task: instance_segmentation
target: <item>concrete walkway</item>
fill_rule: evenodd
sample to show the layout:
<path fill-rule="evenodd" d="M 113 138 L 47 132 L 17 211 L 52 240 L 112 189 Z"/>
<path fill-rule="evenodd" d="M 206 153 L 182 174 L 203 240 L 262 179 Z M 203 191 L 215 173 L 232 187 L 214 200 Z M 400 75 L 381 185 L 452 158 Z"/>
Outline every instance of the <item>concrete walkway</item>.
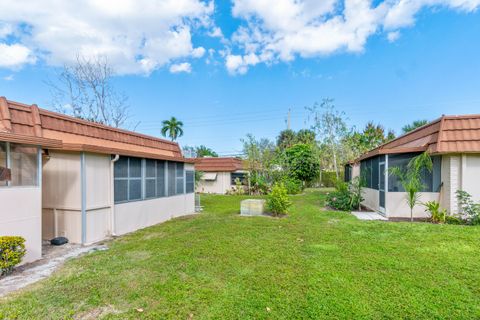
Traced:
<path fill-rule="evenodd" d="M 105 246 L 101 245 L 89 246 L 84 246 L 67 244 L 59 247 L 49 246 L 44 246 L 44 253 L 41 259 L 32 263 L 21 266 L 15 269 L 13 273 L 5 277 L 0 279 L 0 297 L 4 296 L 48 277 L 67 260 L 89 252 L 109 249 Z"/>
<path fill-rule="evenodd" d="M 377 220 L 388 221 L 388 219 L 382 215 L 376 212 L 352 212 L 352 214 L 360 220 Z"/>

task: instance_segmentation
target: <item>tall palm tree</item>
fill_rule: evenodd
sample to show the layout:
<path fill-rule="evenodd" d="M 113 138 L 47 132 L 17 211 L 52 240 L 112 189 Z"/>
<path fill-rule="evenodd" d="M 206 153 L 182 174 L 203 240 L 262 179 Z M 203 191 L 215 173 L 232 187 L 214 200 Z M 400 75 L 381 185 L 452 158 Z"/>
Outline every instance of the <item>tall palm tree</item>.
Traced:
<path fill-rule="evenodd" d="M 168 137 L 170 137 L 172 141 L 174 141 L 178 138 L 182 136 L 183 136 L 183 122 L 178 120 L 174 117 L 173 117 L 169 120 L 164 120 L 162 123 L 162 127 L 161 132 L 164 137 L 167 137 L 167 133 L 168 133 Z"/>

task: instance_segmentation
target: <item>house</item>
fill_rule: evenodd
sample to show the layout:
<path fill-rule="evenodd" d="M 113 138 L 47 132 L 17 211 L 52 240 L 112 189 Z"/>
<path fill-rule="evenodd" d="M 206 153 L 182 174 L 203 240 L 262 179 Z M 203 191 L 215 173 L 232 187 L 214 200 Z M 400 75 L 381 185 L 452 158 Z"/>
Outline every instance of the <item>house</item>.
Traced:
<path fill-rule="evenodd" d="M 405 201 L 406 195 L 397 177 L 388 174 L 388 169 L 394 167 L 405 167 L 412 158 L 425 151 L 430 154 L 433 162 L 433 172 L 424 171 L 423 176 L 424 187 L 420 195 L 420 202 L 437 201 L 451 214 L 459 213 L 459 206 L 456 195 L 457 190 L 462 190 L 470 193 L 475 201 L 480 202 L 480 115 L 464 115 L 462 116 L 444 116 L 415 130 L 401 136 L 372 150 L 358 158 L 354 163 L 346 166 L 346 177 L 364 176 L 367 185 L 363 190 L 364 200 L 362 204 L 389 217 L 410 217 L 410 210 Z M 424 206 L 419 205 L 414 208 L 414 217 L 421 218 L 430 216 L 425 210 Z"/>
<path fill-rule="evenodd" d="M 242 184 L 246 185 L 247 181 L 248 172 L 245 168 L 243 160 L 237 158 L 225 157 L 221 158 L 211 157 L 207 157 L 203 158 L 195 158 L 195 170 L 203 172 L 202 176 L 196 187 L 196 191 L 202 193 L 225 194 L 236 187 L 236 181 L 238 178 Z"/>
<path fill-rule="evenodd" d="M 194 164 L 184 158 L 177 143 L 172 142 L 71 117 L 42 109 L 34 105 L 27 105 L 0 98 L 0 235 L 17 235 L 25 238 L 27 251 L 24 263 L 41 258 L 42 240 L 65 235 L 72 243 L 90 244 L 115 235 L 120 235 L 162 222 L 171 218 L 194 213 Z"/>

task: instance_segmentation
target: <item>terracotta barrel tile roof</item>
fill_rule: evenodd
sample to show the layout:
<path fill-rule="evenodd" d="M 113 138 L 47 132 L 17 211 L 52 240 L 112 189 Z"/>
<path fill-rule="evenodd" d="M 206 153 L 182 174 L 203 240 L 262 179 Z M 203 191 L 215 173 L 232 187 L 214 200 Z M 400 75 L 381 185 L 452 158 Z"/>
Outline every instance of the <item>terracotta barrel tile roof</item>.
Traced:
<path fill-rule="evenodd" d="M 79 119 L 39 108 L 35 105 L 27 105 L 20 103 L 6 100 L 4 97 L 0 97 L 0 139 L 8 139 L 1 135 L 14 135 L 18 137 L 29 137 L 32 143 L 43 140 L 48 141 L 53 140 L 58 141 L 57 145 L 49 145 L 45 146 L 54 149 L 69 151 L 84 151 L 108 154 L 116 154 L 168 160 L 174 160 L 188 162 L 182 155 L 180 148 L 177 143 L 129 131 L 115 128 Z"/>
<path fill-rule="evenodd" d="M 227 157 L 221 158 L 207 157 L 205 158 L 198 158 L 194 159 L 195 165 L 195 170 L 199 171 L 210 172 L 232 172 L 245 169 L 244 165 L 243 160 L 237 158 L 233 158 Z"/>
<path fill-rule="evenodd" d="M 456 153 L 480 153 L 480 114 L 473 115 L 451 116 L 444 116 L 417 129 L 401 136 L 374 149 L 362 155 L 357 160 L 362 160 L 380 154 L 386 154 L 429 151 L 428 152 L 433 154 Z"/>

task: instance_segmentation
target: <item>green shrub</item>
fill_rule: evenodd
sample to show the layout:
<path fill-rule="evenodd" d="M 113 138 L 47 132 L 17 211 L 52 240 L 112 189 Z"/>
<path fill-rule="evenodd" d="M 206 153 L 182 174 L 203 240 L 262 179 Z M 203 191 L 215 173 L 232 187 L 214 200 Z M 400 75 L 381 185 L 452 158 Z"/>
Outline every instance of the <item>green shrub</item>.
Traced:
<path fill-rule="evenodd" d="M 360 179 L 353 179 L 350 183 L 342 182 L 338 182 L 336 186 L 336 191 L 329 193 L 326 198 L 326 204 L 330 207 L 338 210 L 345 211 L 349 211 L 357 209 L 360 207 L 360 204 L 363 199 L 361 195 L 361 189 L 362 185 Z"/>
<path fill-rule="evenodd" d="M 458 190 L 456 193 L 457 197 L 461 210 L 461 212 L 468 224 L 475 225 L 480 225 L 480 204 L 474 202 L 471 195 L 467 191 Z"/>
<path fill-rule="evenodd" d="M 464 221 L 459 218 L 455 216 L 448 216 L 448 214 L 445 218 L 445 223 L 447 224 L 460 225 L 464 224 Z"/>
<path fill-rule="evenodd" d="M 0 236 L 0 276 L 8 274 L 13 271 L 14 266 L 18 265 L 21 261 L 26 252 L 25 247 L 25 239 L 21 237 L 15 236 Z"/>
<path fill-rule="evenodd" d="M 336 187 L 337 183 L 336 171 L 322 171 L 321 176 L 321 185 L 324 187 Z M 341 181 L 343 181 L 344 180 L 343 173 L 341 172 L 338 180 Z"/>
<path fill-rule="evenodd" d="M 303 184 L 300 180 L 293 178 L 286 177 L 282 179 L 282 182 L 287 190 L 287 193 L 291 195 L 300 194 L 303 190 Z"/>
<path fill-rule="evenodd" d="M 426 208 L 425 212 L 426 211 L 428 211 L 431 215 L 431 221 L 435 223 L 446 223 L 447 211 L 446 209 L 441 209 L 440 207 L 440 203 L 436 201 L 429 201 L 424 204 Z"/>
<path fill-rule="evenodd" d="M 267 197 L 267 209 L 272 213 L 276 215 L 281 214 L 285 214 L 291 205 L 291 203 L 288 196 L 286 186 L 282 183 L 276 183 L 272 188 L 271 192 Z"/>

